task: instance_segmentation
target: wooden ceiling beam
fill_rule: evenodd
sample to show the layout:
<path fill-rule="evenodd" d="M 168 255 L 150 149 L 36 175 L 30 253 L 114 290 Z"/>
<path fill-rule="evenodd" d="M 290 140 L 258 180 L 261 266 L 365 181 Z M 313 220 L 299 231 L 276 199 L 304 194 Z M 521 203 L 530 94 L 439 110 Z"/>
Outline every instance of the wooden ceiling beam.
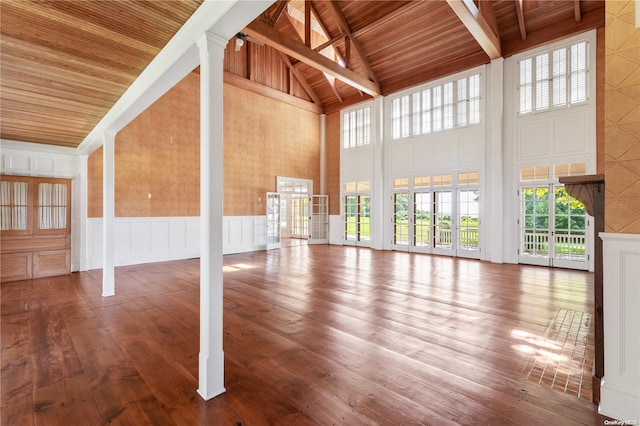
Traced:
<path fill-rule="evenodd" d="M 489 57 L 491 59 L 495 59 L 501 57 L 501 52 L 500 41 L 497 36 L 492 30 L 490 25 L 480 13 L 479 9 L 472 0 L 446 0 L 449 5 Z"/>
<path fill-rule="evenodd" d="M 283 61 L 306 92 L 315 104 L 322 105 L 322 103 L 320 99 L 312 88 L 298 69 L 294 67 L 290 60 L 288 56 L 280 51 L 277 52 L 281 57 Z"/>
<path fill-rule="evenodd" d="M 347 38 L 350 42 L 360 60 L 361 65 L 367 73 L 370 79 L 377 85 L 379 85 L 379 83 L 375 73 L 358 40 L 354 37 L 349 24 L 341 10 L 338 7 L 334 1 L 324 2 L 324 3 L 335 21 L 338 25 L 341 31 L 347 34 Z M 350 58 L 348 58 L 346 63 L 350 63 Z"/>
<path fill-rule="evenodd" d="M 273 26 L 277 23 L 285 9 L 288 3 L 288 0 L 280 0 L 273 15 L 268 19 L 271 25 Z"/>
<path fill-rule="evenodd" d="M 305 28 L 304 37 L 304 44 L 309 47 L 311 47 L 311 8 L 309 0 L 304 0 L 304 30 Z"/>
<path fill-rule="evenodd" d="M 582 17 L 581 15 L 581 11 L 580 0 L 574 0 L 573 4 L 574 6 L 574 18 L 576 23 L 582 22 L 581 21 Z"/>
<path fill-rule="evenodd" d="M 347 35 L 343 33 L 335 37 L 320 45 L 315 47 L 313 50 L 319 52 L 341 40 L 348 36 L 345 36 Z"/>
<path fill-rule="evenodd" d="M 515 4 L 518 23 L 520 34 L 521 39 L 522 41 L 526 41 L 527 37 L 527 35 L 524 17 L 523 6 L 523 0 L 514 0 Z"/>
<path fill-rule="evenodd" d="M 349 85 L 354 87 L 374 97 L 379 96 L 381 93 L 379 85 L 356 73 L 343 67 L 326 57 L 304 45 L 288 37 L 266 24 L 258 20 L 255 20 L 242 30 L 249 35 L 276 49 L 317 69 L 333 76 Z"/>
<path fill-rule="evenodd" d="M 311 9 L 318 23 L 326 37 L 328 38 L 330 37 L 330 33 L 324 22 L 320 19 L 320 15 L 318 14 L 316 9 L 314 3 L 310 3 Z M 338 49 L 334 49 L 335 53 L 339 59 L 342 63 L 346 63 L 347 61 L 345 57 L 340 53 Z M 321 49 L 316 50 L 320 52 Z M 346 34 L 343 36 L 346 37 Z"/>

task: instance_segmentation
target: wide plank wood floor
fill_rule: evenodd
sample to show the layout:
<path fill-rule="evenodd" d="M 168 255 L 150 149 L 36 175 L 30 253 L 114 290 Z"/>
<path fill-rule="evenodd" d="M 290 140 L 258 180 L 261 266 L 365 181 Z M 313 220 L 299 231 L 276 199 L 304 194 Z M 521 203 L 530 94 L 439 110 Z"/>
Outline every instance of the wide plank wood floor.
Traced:
<path fill-rule="evenodd" d="M 495 264 L 471 260 L 334 246 L 297 246 L 279 250 L 225 256 L 224 307 L 225 394 L 206 402 L 198 396 L 199 306 L 199 263 L 197 259 L 116 268 L 116 297 L 101 298 L 101 270 L 1 285 L 1 425 L 284 425 L 602 425 L 604 420 L 589 399 L 568 395 L 526 380 L 525 371 L 535 345 L 559 309 L 591 312 L 593 274 L 559 269 Z"/>

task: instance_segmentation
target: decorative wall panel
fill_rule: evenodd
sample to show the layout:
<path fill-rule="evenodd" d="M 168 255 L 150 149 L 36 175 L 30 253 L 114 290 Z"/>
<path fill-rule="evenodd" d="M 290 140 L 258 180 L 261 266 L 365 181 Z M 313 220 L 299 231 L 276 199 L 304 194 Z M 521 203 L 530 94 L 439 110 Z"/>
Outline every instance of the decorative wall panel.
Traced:
<path fill-rule="evenodd" d="M 603 270 L 604 292 L 603 296 L 604 328 L 604 376 L 601 391 L 600 413 L 623 421 L 640 419 L 640 309 L 640 279 L 640 235 L 634 234 L 605 233 L 601 234 L 603 241 Z"/>
<path fill-rule="evenodd" d="M 199 257 L 200 247 L 200 217 L 150 217 L 146 218 L 115 218 L 115 260 L 116 266 L 128 265 Z M 265 234 L 266 220 L 264 216 L 224 216 L 223 221 L 223 254 L 229 254 L 265 249 Z M 93 218 L 88 220 L 87 263 L 89 269 L 102 268 L 102 218 Z"/>
<path fill-rule="evenodd" d="M 606 232 L 640 233 L 640 29 L 635 27 L 635 7 L 639 7 L 635 1 L 606 1 L 606 12 L 605 43 L 606 47 L 605 76 L 605 178 L 606 185 L 605 204 L 605 228 Z"/>

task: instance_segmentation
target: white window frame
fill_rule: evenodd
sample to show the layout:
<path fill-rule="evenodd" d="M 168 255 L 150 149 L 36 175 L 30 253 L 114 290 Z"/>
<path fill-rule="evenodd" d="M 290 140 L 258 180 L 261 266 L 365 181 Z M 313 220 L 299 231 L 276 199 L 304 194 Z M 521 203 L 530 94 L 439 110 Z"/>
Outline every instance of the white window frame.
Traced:
<path fill-rule="evenodd" d="M 516 102 L 518 115 L 522 116 L 569 108 L 589 103 L 591 95 L 590 79 L 589 75 L 595 65 L 592 55 L 592 40 L 586 34 L 575 38 L 567 39 L 565 42 L 537 49 L 516 62 L 516 71 L 517 93 Z M 581 58 L 585 64 L 584 68 L 576 68 L 576 56 L 574 52 L 575 48 L 584 45 L 584 50 Z M 582 74 L 582 84 L 577 90 L 574 76 Z M 576 95 L 579 91 L 585 95 L 576 99 Z"/>
<path fill-rule="evenodd" d="M 470 70 L 403 91 L 388 97 L 387 117 L 389 125 L 389 136 L 391 140 L 399 140 L 411 137 L 420 137 L 434 133 L 473 126 L 481 124 L 484 115 L 482 110 L 483 106 L 481 102 L 484 86 L 483 68 L 475 68 Z"/>
<path fill-rule="evenodd" d="M 355 107 L 341 111 L 341 145 L 342 149 L 351 149 L 363 146 L 367 146 L 371 144 L 373 133 L 373 111 L 372 104 L 361 104 Z"/>

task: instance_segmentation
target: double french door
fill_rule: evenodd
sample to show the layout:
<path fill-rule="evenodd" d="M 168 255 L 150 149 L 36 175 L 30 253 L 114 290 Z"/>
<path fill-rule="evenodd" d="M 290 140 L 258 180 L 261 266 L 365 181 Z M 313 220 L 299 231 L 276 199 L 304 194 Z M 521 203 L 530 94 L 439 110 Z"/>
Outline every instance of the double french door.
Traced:
<path fill-rule="evenodd" d="M 395 249 L 419 252 L 470 257 L 479 257 L 479 191 L 474 189 L 460 189 L 456 190 L 419 190 L 394 193 L 393 239 L 392 243 Z"/>
<path fill-rule="evenodd" d="M 364 194 L 356 194 L 352 195 L 346 195 L 344 199 L 344 222 L 345 226 L 344 233 L 344 244 L 361 245 L 366 246 L 370 245 L 371 235 L 371 225 L 370 220 L 371 200 L 370 195 Z"/>
<path fill-rule="evenodd" d="M 587 270 L 589 266 L 589 253 L 588 234 L 589 221 L 583 204 L 569 195 L 562 185 L 537 185 L 521 187 L 519 191 L 520 201 L 520 212 L 519 225 L 520 229 L 519 262 L 530 264 Z"/>

